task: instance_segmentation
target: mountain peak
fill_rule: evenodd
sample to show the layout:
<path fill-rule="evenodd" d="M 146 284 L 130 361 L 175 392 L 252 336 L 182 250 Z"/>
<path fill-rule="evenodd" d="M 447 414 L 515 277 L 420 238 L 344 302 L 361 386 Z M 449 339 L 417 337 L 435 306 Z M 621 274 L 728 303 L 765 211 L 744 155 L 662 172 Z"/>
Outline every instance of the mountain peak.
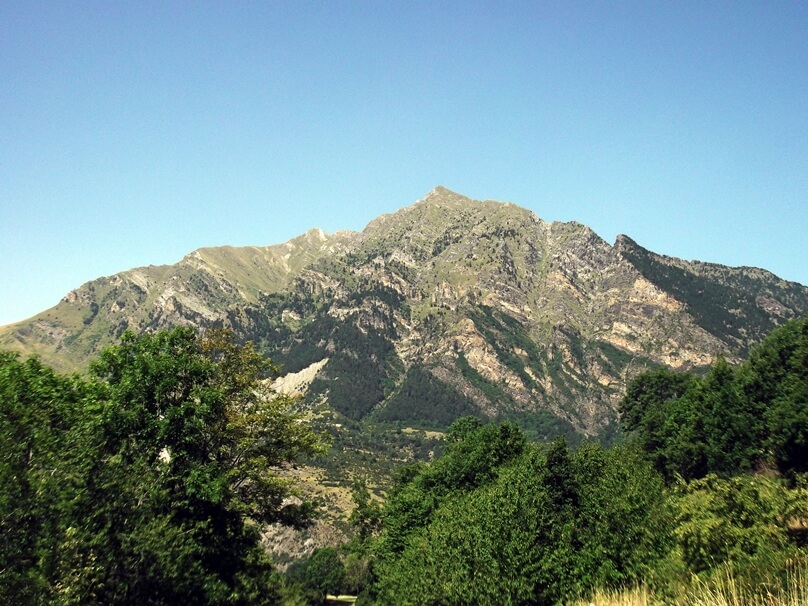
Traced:
<path fill-rule="evenodd" d="M 616 251 L 621 252 L 627 249 L 634 249 L 639 246 L 636 241 L 624 234 L 618 234 L 615 240 L 614 247 Z"/>
<path fill-rule="evenodd" d="M 442 185 L 437 185 L 424 196 L 425 200 L 435 196 L 452 195 L 457 195 L 456 193 Z"/>
<path fill-rule="evenodd" d="M 414 204 L 371 221 L 361 233 L 309 231 L 285 243 L 264 247 L 223 247 L 200 249 L 173 266 L 141 268 L 86 284 L 34 319 L 0 330 L 0 346 L 40 354 L 46 361 L 74 369 L 129 329 L 142 332 L 178 325 L 231 327 L 239 338 L 261 344 L 262 350 L 292 373 L 329 359 L 317 381 L 334 409 L 353 418 L 449 423 L 460 414 L 507 415 L 540 414 L 536 419 L 594 434 L 613 414 L 627 379 L 651 364 L 683 369 L 708 364 L 720 353 L 735 358 L 775 325 L 808 309 L 808 287 L 785 283 L 764 272 L 685 261 L 652 253 L 621 234 L 612 248 L 585 225 L 573 222 L 546 223 L 531 211 L 514 204 L 472 199 L 438 185 Z"/>
<path fill-rule="evenodd" d="M 462 195 L 447 188 L 439 185 L 431 190 L 420 200 L 415 204 L 444 204 L 446 203 L 465 204 L 476 202 L 472 199 Z"/>

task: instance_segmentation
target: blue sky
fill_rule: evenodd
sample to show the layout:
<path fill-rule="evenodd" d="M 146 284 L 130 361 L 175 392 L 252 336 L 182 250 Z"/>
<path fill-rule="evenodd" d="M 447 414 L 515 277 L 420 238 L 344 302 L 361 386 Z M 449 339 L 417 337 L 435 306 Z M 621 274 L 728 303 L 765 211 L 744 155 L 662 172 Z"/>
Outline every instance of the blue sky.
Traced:
<path fill-rule="evenodd" d="M 808 284 L 808 4 L 799 2 L 432 2 L 336 1 L 312 2 L 51 2 L 5 0 L 0 8 L 0 324 L 22 320 L 57 303 L 64 294 L 88 280 L 143 265 L 173 263 L 199 246 L 265 245 L 283 242 L 313 227 L 358 230 L 375 217 L 413 203 L 438 184 L 472 197 L 516 202 L 547 220 L 573 220 L 587 224 L 610 243 L 621 232 L 656 252 L 689 259 L 766 268 L 784 278 Z"/>

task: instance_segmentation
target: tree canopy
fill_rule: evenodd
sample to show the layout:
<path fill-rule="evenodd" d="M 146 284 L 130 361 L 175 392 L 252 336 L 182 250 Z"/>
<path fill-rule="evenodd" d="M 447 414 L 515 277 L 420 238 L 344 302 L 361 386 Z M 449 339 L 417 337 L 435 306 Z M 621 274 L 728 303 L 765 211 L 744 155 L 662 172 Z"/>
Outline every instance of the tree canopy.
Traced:
<path fill-rule="evenodd" d="M 376 603 L 439 604 L 550 604 L 578 597 L 598 584 L 627 584 L 635 581 L 665 552 L 667 535 L 657 532 L 655 524 L 664 518 L 661 479 L 637 452 L 622 448 L 609 451 L 589 444 L 572 453 L 562 438 L 548 447 L 526 444 L 521 431 L 511 425 L 483 425 L 476 420 L 462 419 L 450 428 L 446 455 L 429 466 L 422 467 L 395 488 L 384 510 L 382 531 L 376 549 L 374 594 Z"/>
<path fill-rule="evenodd" d="M 773 331 L 750 355 L 747 361 L 736 367 L 719 357 L 704 376 L 698 377 L 690 373 L 677 373 L 664 369 L 642 374 L 631 382 L 620 405 L 622 423 L 670 483 L 678 476 L 686 480 L 702 478 L 711 473 L 726 477 L 764 467 L 775 468 L 787 475 L 808 471 L 808 315 L 786 323 Z"/>
<path fill-rule="evenodd" d="M 16 439 L 3 441 L 0 475 L 4 488 L 0 508 L 0 569 L 4 577 L 0 597 L 5 603 L 206 604 L 273 604 L 277 580 L 259 542 L 259 525 L 274 522 L 303 526 L 313 514 L 313 503 L 295 498 L 292 484 L 277 473 L 282 467 L 320 449 L 320 440 L 293 410 L 293 399 L 271 392 L 269 379 L 275 369 L 249 345 L 238 346 L 228 332 L 214 329 L 201 337 L 188 327 L 139 336 L 129 333 L 93 363 L 90 377 L 63 377 L 33 359 L 22 361 L 12 354 L 0 355 L 0 432 Z"/>

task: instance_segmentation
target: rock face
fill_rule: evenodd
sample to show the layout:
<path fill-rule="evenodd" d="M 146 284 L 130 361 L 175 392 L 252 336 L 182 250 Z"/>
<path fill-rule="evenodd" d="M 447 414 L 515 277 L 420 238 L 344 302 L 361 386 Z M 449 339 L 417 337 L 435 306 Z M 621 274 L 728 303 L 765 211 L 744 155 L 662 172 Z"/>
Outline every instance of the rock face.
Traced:
<path fill-rule="evenodd" d="M 548 223 L 514 204 L 472 200 L 439 187 L 411 206 L 372 221 L 364 231 L 327 235 L 316 229 L 285 244 L 263 248 L 220 248 L 195 251 L 175 266 L 141 268 L 91 282 L 68 294 L 58 306 L 0 333 L 0 346 L 36 353 L 61 368 L 77 367 L 129 328 L 140 332 L 183 323 L 199 327 L 224 324 L 254 342 L 292 373 L 309 368 L 306 378 L 312 398 L 326 398 L 332 407 L 347 416 L 443 426 L 464 413 L 521 419 L 539 434 L 570 430 L 592 434 L 609 427 L 627 380 L 654 364 L 683 370 L 710 364 L 719 354 L 736 359 L 778 324 L 808 310 L 808 287 L 782 280 L 763 270 L 684 261 L 652 253 L 623 235 L 612 246 L 578 223 Z"/>

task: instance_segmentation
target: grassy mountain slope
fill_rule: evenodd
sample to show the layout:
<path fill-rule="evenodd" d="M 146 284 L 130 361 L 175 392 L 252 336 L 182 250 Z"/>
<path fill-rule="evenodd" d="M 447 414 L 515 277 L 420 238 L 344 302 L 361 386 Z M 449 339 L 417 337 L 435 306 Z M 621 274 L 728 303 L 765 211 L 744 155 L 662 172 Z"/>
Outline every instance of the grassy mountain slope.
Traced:
<path fill-rule="evenodd" d="M 312 230 L 284 244 L 266 247 L 231 247 L 203 248 L 188 255 L 175 265 L 141 267 L 89 282 L 70 292 L 56 306 L 25 321 L 0 329 L 0 348 L 42 356 L 44 361 L 60 370 L 79 370 L 100 350 L 116 341 L 127 328 L 137 332 L 177 325 L 208 326 L 221 323 L 230 309 L 257 302 L 261 294 L 281 291 L 307 265 L 322 256 L 337 254 L 354 235 L 347 232 L 327 236 L 320 230 Z"/>

